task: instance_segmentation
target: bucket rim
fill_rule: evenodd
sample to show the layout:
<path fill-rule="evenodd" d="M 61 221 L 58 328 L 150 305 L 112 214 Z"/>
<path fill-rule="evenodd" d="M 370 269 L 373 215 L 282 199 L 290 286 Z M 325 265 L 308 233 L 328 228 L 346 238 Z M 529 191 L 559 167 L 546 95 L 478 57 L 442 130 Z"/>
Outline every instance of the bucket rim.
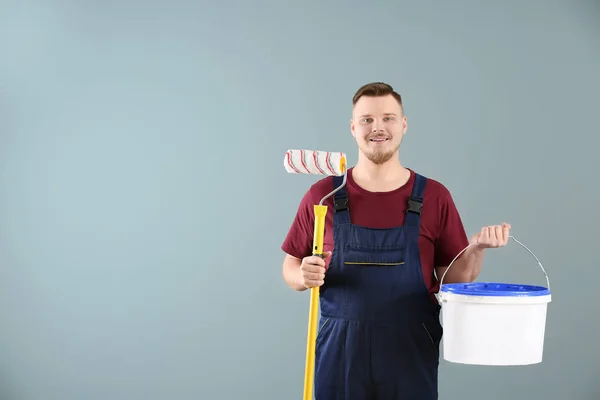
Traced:
<path fill-rule="evenodd" d="M 439 292 L 463 295 L 503 297 L 531 297 L 546 296 L 551 294 L 550 290 L 543 286 L 523 284 L 496 282 L 474 282 L 470 283 L 459 283 L 443 284 Z"/>

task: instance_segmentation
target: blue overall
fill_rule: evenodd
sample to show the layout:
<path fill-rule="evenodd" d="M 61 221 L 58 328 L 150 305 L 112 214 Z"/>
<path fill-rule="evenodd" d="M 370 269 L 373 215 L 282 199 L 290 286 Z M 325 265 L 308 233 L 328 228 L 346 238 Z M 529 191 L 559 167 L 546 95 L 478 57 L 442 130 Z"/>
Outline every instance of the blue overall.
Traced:
<path fill-rule="evenodd" d="M 386 229 L 377 229 L 351 224 L 345 187 L 336 193 L 334 199 L 334 249 L 324 284 L 320 289 L 321 314 L 316 342 L 315 400 L 434 400 L 438 398 L 437 385 L 439 358 L 439 345 L 442 335 L 442 327 L 439 320 L 440 307 L 430 296 L 424 283 L 420 259 L 419 244 L 420 215 L 426 178 L 417 174 L 407 209 L 403 226 Z M 340 187 L 342 177 L 334 177 L 334 187 Z M 404 205 L 399 204 L 397 209 L 402 210 Z"/>

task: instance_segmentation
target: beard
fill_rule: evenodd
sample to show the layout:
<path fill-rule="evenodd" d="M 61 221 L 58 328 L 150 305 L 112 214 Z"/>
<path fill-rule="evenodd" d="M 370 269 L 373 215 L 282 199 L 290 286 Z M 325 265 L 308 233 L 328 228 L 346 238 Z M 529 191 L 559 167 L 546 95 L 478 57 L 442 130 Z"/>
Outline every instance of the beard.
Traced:
<path fill-rule="evenodd" d="M 395 155 L 401 145 L 399 144 L 394 147 L 396 148 L 388 149 L 371 149 L 368 145 L 360 149 L 367 159 L 376 165 L 380 165 L 385 163 L 391 159 Z"/>

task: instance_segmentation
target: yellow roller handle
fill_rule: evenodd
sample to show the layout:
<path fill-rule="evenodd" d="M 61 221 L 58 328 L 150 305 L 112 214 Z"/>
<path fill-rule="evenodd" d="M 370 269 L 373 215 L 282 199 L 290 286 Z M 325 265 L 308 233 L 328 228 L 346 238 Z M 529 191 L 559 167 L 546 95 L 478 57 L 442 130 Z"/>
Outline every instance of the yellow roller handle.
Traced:
<path fill-rule="evenodd" d="M 319 287 L 310 288 L 310 302 L 308 328 L 304 386 L 304 391 L 303 400 L 313 400 L 313 394 L 314 379 L 315 363 L 316 341 L 318 323 Z M 325 220 L 327 212 L 327 206 L 321 205 L 314 205 L 315 222 L 314 229 L 313 255 L 323 257 L 323 249 Z"/>

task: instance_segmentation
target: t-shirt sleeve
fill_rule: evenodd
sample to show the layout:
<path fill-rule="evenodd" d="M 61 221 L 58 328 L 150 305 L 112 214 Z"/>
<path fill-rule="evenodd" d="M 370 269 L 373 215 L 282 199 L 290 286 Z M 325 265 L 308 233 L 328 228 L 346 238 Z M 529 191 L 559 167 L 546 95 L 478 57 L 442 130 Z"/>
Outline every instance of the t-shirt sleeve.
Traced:
<path fill-rule="evenodd" d="M 469 241 L 461 218 L 451 194 L 447 190 L 443 190 L 443 196 L 441 197 L 440 212 L 440 222 L 438 239 L 436 243 L 435 258 L 435 267 L 447 267 L 452 261 L 463 249 L 469 245 Z"/>
<path fill-rule="evenodd" d="M 308 190 L 301 200 L 294 218 L 281 248 L 285 253 L 301 259 L 312 254 L 314 222 L 312 190 Z"/>

